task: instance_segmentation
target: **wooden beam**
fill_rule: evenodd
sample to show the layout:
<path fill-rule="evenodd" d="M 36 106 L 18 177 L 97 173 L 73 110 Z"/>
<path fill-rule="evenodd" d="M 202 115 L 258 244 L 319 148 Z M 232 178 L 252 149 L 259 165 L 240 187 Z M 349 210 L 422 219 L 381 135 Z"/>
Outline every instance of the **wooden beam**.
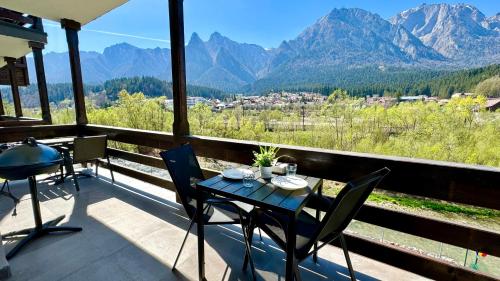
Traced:
<path fill-rule="evenodd" d="M 8 36 L 26 40 L 27 41 L 34 41 L 43 43 L 47 43 L 47 33 L 37 31 L 37 30 L 25 27 L 12 23 L 0 20 L 0 34 L 4 36 Z"/>
<path fill-rule="evenodd" d="M 364 153 L 347 152 L 305 147 L 260 143 L 252 141 L 246 141 L 200 136 L 190 136 L 180 140 L 192 144 L 198 156 L 244 164 L 250 164 L 253 158 L 252 151 L 258 150 L 259 145 L 272 145 L 280 147 L 280 154 L 293 156 L 298 161 L 299 173 L 324 179 L 345 182 L 383 167 L 389 167 L 392 171 L 384 180 L 380 188 L 397 192 L 500 210 L 500 190 L 498 186 L 500 179 L 500 169 L 498 168 L 430 160 L 388 156 Z M 173 135 L 169 133 L 127 129 L 105 126 L 88 125 L 83 128 L 87 134 L 108 134 L 111 140 L 163 149 L 168 149 L 176 144 Z"/>
<path fill-rule="evenodd" d="M 380 242 L 353 234 L 345 234 L 348 249 L 363 256 L 400 268 L 436 280 L 478 280 L 493 281 L 498 279 L 490 275 L 483 273 L 449 262 L 422 254 L 415 251 L 411 251 L 400 247 Z M 333 245 L 340 247 L 339 241 L 334 241 Z"/>
<path fill-rule="evenodd" d="M 83 125 L 88 123 L 86 112 L 84 91 L 82 74 L 79 50 L 79 45 L 78 32 L 81 28 L 79 23 L 72 20 L 62 19 L 61 22 L 61 27 L 65 29 L 68 48 L 69 57 L 74 97 L 76 120 L 77 125 Z"/>
<path fill-rule="evenodd" d="M 172 76 L 173 98 L 174 119 L 173 124 L 173 132 L 175 137 L 190 135 L 187 111 L 187 98 L 186 75 L 185 52 L 184 26 L 183 9 L 183 0 L 169 0 L 170 39 L 171 46 Z"/>
<path fill-rule="evenodd" d="M 112 163 L 111 162 L 111 166 L 114 172 L 117 172 L 133 178 L 138 179 L 143 181 L 175 192 L 176 191 L 175 186 L 172 181 L 156 176 L 143 172 L 120 165 Z M 99 160 L 99 165 L 109 169 L 107 161 Z"/>
<path fill-rule="evenodd" d="M 40 120 L 6 120 L 0 121 L 0 128 L 5 127 L 11 127 L 28 126 L 47 125 L 49 124 L 46 121 L 42 120 L 38 119 Z"/>
<path fill-rule="evenodd" d="M 18 121 L 18 125 L 15 127 L 10 127 L 0 128 L 0 143 L 21 141 L 29 137 L 34 137 L 37 139 L 44 139 L 69 136 L 74 136 L 77 134 L 76 125 L 53 125 L 31 126 L 23 126 L 24 122 L 31 122 L 29 121 Z"/>
<path fill-rule="evenodd" d="M 500 233 L 456 223 L 423 216 L 372 205 L 373 204 L 364 204 L 355 218 L 357 220 L 413 235 L 449 244 L 467 249 L 471 249 L 487 253 L 494 256 L 500 257 Z"/>
<path fill-rule="evenodd" d="M 20 97 L 17 78 L 16 73 L 16 59 L 14 58 L 10 58 L 6 57 L 4 59 L 7 64 L 9 73 L 9 77 L 11 86 L 11 91 L 12 93 L 16 117 L 21 117 L 23 116 Z"/>
<path fill-rule="evenodd" d="M 151 156 L 145 155 L 137 153 L 130 152 L 118 149 L 108 148 L 107 150 L 109 155 L 114 157 L 133 162 L 153 167 L 165 170 L 167 170 L 166 166 L 162 158 Z M 220 172 L 212 169 L 202 168 L 203 175 L 204 175 L 206 179 L 220 174 Z"/>
<path fill-rule="evenodd" d="M 5 112 L 3 104 L 2 96 L 1 89 L 0 92 L 0 116 L 5 115 Z"/>
<path fill-rule="evenodd" d="M 37 42 L 30 41 L 28 45 L 32 48 L 37 80 L 40 102 L 40 106 L 42 114 L 42 119 L 50 124 L 52 123 L 50 109 L 46 79 L 44 68 L 43 54 L 42 51 L 44 48 L 44 44 Z M 33 28 L 43 32 L 44 31 L 42 21 L 40 18 L 36 17 L 33 20 Z"/>
<path fill-rule="evenodd" d="M 247 164 L 251 162 L 253 158 L 252 151 L 257 151 L 260 145 L 276 146 L 280 148 L 279 154 L 291 156 L 298 160 L 298 172 L 310 176 L 342 182 L 346 182 L 384 167 L 391 169 L 391 173 L 385 178 L 379 188 L 402 193 L 500 210 L 500 190 L 499 186 L 500 178 L 500 168 L 490 167 L 449 162 L 361 153 L 330 150 L 315 148 L 237 140 L 200 136 L 190 136 L 183 140 L 192 144 L 197 154 L 201 156 L 232 162 Z"/>
<path fill-rule="evenodd" d="M 33 24 L 33 22 L 32 18 L 24 16 L 23 15 L 22 13 L 17 12 L 3 8 L 0 8 L 0 19 L 5 20 L 11 21 L 22 25 L 27 24 Z"/>
<path fill-rule="evenodd" d="M 476 206 L 500 210 L 500 190 L 496 187 L 500 179 L 500 169 L 498 168 L 412 158 L 388 156 L 364 153 L 348 152 L 306 147 L 260 143 L 252 141 L 246 141 L 200 136 L 185 137 L 183 141 L 192 144 L 198 156 L 244 164 L 250 164 L 253 158 L 252 151 L 258 150 L 259 145 L 272 145 L 280 147 L 280 155 L 289 155 L 297 159 L 300 174 L 336 181 L 345 182 L 383 167 L 388 167 L 392 170 L 379 188 L 403 193 Z M 92 134 L 109 132 L 111 140 L 163 149 L 167 149 L 175 145 L 174 136 L 169 133 L 127 129 L 105 126 L 88 125 L 84 127 L 85 133 Z"/>
<path fill-rule="evenodd" d="M 18 87 L 21 86 L 28 86 L 29 84 L 29 78 L 28 67 L 26 61 L 26 57 L 22 57 L 18 59 L 17 59 L 15 64 L 16 66 L 16 72 Z M 0 68 L 0 85 L 9 85 L 10 87 L 10 76 L 8 68 L 8 66 L 6 65 Z"/>
<path fill-rule="evenodd" d="M 101 135 L 105 134 L 111 140 L 156 148 L 161 149 L 168 149 L 175 146 L 174 138 L 172 133 L 167 133 L 163 132 L 142 130 L 125 128 L 114 127 L 99 125 L 87 125 L 82 127 L 82 134 L 87 135 Z"/>

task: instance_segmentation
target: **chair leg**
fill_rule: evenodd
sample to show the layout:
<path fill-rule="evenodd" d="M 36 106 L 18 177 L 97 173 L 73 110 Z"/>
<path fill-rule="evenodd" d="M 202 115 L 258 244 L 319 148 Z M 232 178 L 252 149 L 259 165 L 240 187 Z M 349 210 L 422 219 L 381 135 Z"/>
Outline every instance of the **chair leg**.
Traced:
<path fill-rule="evenodd" d="M 340 234 L 339 238 L 341 243 L 346 260 L 348 267 L 350 275 L 352 281 L 355 281 L 356 279 L 354 272 L 349 255 L 346 242 L 344 237 L 343 234 Z"/>
<path fill-rule="evenodd" d="M 253 238 L 253 234 L 255 227 L 255 226 L 250 222 L 248 226 L 247 227 L 247 236 L 250 248 L 251 249 L 252 242 Z M 248 254 L 246 251 L 243 266 L 243 270 L 246 270 L 248 264 L 249 258 Z"/>
<path fill-rule="evenodd" d="M 251 269 L 253 278 L 254 281 L 256 280 L 255 268 L 251 254 L 251 246 L 250 242 L 249 242 L 251 238 L 249 238 L 250 234 L 245 226 L 243 224 L 241 225 L 245 243 L 245 247 L 246 247 L 244 263 L 244 270 L 246 267 L 246 263 L 248 259 L 250 262 Z"/>
<path fill-rule="evenodd" d="M 77 192 L 81 191 L 80 190 L 79 185 L 77 178 L 77 176 L 74 170 L 73 163 L 67 163 L 66 167 L 70 172 L 72 176 L 73 181 Z"/>
<path fill-rule="evenodd" d="M 315 242 L 314 244 L 313 251 L 314 249 L 313 256 L 313 262 L 317 264 L 318 262 L 318 258 L 317 254 L 318 250 L 318 242 Z M 316 209 L 316 216 L 315 216 L 318 221 L 320 221 L 320 210 L 318 209 Z M 321 186 L 319 191 L 320 197 L 322 192 L 322 188 Z"/>
<path fill-rule="evenodd" d="M 299 268 L 297 263 L 295 266 L 295 280 L 298 281 L 302 281 Z"/>
<path fill-rule="evenodd" d="M 107 156 L 107 161 L 109 169 L 111 174 L 113 184 L 115 181 L 113 171 L 110 161 L 109 156 Z"/>
<path fill-rule="evenodd" d="M 175 260 L 174 264 L 172 268 L 172 271 L 174 271 L 179 258 L 189 234 L 192 227 L 195 221 L 195 217 L 194 215 L 190 222 L 189 226 L 186 232 L 186 234 L 183 241 L 181 245 L 181 247 Z"/>
<path fill-rule="evenodd" d="M 63 183 L 65 178 L 64 173 L 64 164 L 61 164 L 60 167 L 60 176 L 61 178 L 60 182 Z"/>
<path fill-rule="evenodd" d="M 260 240 L 260 241 L 264 240 L 262 238 L 261 230 L 259 227 L 258 229 Z"/>
<path fill-rule="evenodd" d="M 95 169 L 96 179 L 98 176 L 98 172 L 99 164 L 99 160 L 97 160 L 95 161 L 96 171 Z"/>

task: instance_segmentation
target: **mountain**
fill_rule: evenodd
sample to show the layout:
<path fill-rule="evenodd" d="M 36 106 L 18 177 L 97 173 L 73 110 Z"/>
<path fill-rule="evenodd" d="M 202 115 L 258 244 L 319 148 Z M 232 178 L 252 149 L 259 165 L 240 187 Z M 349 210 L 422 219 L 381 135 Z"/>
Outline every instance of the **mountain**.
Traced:
<path fill-rule="evenodd" d="M 198 34 L 194 33 L 186 47 L 186 58 L 187 78 L 191 83 L 229 90 L 236 90 L 245 85 L 252 83 L 262 76 L 261 70 L 265 67 L 269 60 L 270 54 L 263 48 L 257 45 L 253 44 L 240 43 L 233 41 L 217 32 L 212 34 L 207 42 L 202 41 Z"/>
<path fill-rule="evenodd" d="M 500 33 L 499 24 L 500 16 L 498 15 L 488 18 L 476 8 L 467 4 L 458 4 L 454 5 L 446 4 L 434 4 L 430 5 L 424 4 L 415 8 L 403 12 L 390 19 L 391 23 L 402 26 L 408 30 L 422 41 L 423 44 L 435 50 L 445 57 L 452 60 L 456 64 L 467 66 L 476 65 L 483 65 L 492 61 L 496 62 L 500 62 Z"/>
<path fill-rule="evenodd" d="M 417 38 L 401 26 L 392 24 L 377 15 L 361 9 L 335 9 L 327 15 L 321 18 L 314 24 L 306 29 L 296 39 L 285 41 L 280 45 L 270 63 L 268 75 L 256 84 L 268 83 L 266 81 L 280 81 L 280 84 L 321 83 L 329 83 L 332 78 L 345 73 L 347 69 L 352 69 L 376 66 L 422 67 L 443 62 L 445 58 L 432 49 L 426 46 Z M 257 84 L 254 89 L 260 88 Z"/>
<path fill-rule="evenodd" d="M 280 46 L 289 56 L 288 62 L 292 64 L 308 64 L 334 66 L 345 65 L 375 65 L 379 64 L 402 65 L 413 64 L 421 60 L 438 60 L 443 58 L 432 49 L 423 45 L 422 42 L 405 29 L 400 26 L 393 25 L 379 16 L 361 9 L 335 9 L 301 33 L 297 38 L 286 43 L 286 46 Z"/>
<path fill-rule="evenodd" d="M 240 61 L 242 65 L 246 66 L 251 73 L 257 78 L 261 78 L 264 74 L 259 72 L 264 68 L 265 68 L 271 56 L 271 54 L 262 47 L 255 44 L 240 43 L 233 41 L 217 32 L 215 32 L 210 37 L 206 44 L 209 51 L 212 55 L 217 54 L 220 50 L 224 50 L 239 61 Z"/>
<path fill-rule="evenodd" d="M 170 50 L 157 48 L 153 49 L 142 49 L 126 43 L 122 43 L 106 48 L 103 53 L 80 51 L 80 57 L 84 82 L 92 84 L 101 83 L 107 80 L 124 77 L 145 76 L 153 76 L 165 80 L 171 80 L 171 66 Z M 71 81 L 71 75 L 68 57 L 68 53 L 56 53 L 52 52 L 44 55 L 44 61 L 46 78 L 49 83 L 65 83 Z M 30 73 L 35 73 L 33 58 L 28 58 L 28 66 Z M 32 75 L 32 80 L 36 81 L 36 76 Z"/>
<path fill-rule="evenodd" d="M 500 13 L 497 13 L 497 14 L 491 17 L 485 19 L 482 23 L 483 27 L 488 28 L 486 29 L 496 30 L 494 31 L 500 32 Z"/>
<path fill-rule="evenodd" d="M 454 70 L 500 63 L 500 13 L 488 18 L 472 5 L 424 4 L 409 10 L 404 11 L 387 20 L 378 15 L 362 9 L 334 9 L 307 28 L 292 40 L 284 40 L 277 48 L 267 49 L 254 44 L 240 43 L 215 32 L 204 42 L 197 33 L 193 33 L 186 47 L 186 59 L 187 79 L 190 84 L 211 87 L 227 91 L 264 91 L 273 88 L 304 84 L 343 85 L 347 83 L 384 82 L 379 77 L 393 77 L 399 73 L 414 73 L 420 71 Z M 123 42 L 106 48 L 103 53 L 91 52 L 81 52 L 82 71 L 85 82 L 91 84 L 122 77 L 150 76 L 169 81 L 171 77 L 171 61 L 169 48 L 142 49 Z M 71 82 L 67 53 L 49 53 L 44 56 L 48 83 Z M 32 59 L 28 59 L 30 71 L 34 69 Z"/>

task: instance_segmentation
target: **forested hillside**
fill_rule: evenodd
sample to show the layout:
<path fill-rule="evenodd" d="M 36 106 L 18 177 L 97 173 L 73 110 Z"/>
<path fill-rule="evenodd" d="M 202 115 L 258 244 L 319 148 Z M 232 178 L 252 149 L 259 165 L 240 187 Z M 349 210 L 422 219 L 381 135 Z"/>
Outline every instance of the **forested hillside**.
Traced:
<path fill-rule="evenodd" d="M 269 87 L 262 85 L 263 89 L 247 89 L 248 94 L 256 91 L 260 94 L 267 94 L 270 90 L 277 91 L 281 90 L 294 91 L 310 91 L 327 95 L 339 88 L 345 89 L 350 96 L 363 97 L 369 95 L 389 95 L 393 96 L 408 95 L 419 95 L 438 96 L 446 99 L 456 92 L 475 92 L 478 83 L 488 80 L 480 89 L 480 94 L 487 96 L 498 96 L 499 81 L 496 77 L 500 76 L 500 64 L 480 68 L 450 72 L 444 71 L 396 69 L 387 70 L 376 68 L 367 68 L 352 70 L 346 70 L 349 74 L 344 73 L 343 78 L 335 77 L 335 73 L 328 73 L 338 80 L 335 84 L 301 83 L 284 85 L 280 87 Z M 122 89 L 132 93 L 141 92 L 147 97 L 157 97 L 164 96 L 172 98 L 172 84 L 153 77 L 135 77 L 109 80 L 99 85 L 85 85 L 85 94 L 99 100 L 99 105 L 109 105 L 118 99 L 118 94 Z M 49 100 L 56 104 L 64 100 L 69 100 L 73 98 L 71 83 L 61 83 L 57 84 L 48 84 Z M 217 89 L 200 86 L 188 85 L 188 95 L 222 99 L 229 94 Z M 35 107 L 39 105 L 38 90 L 36 83 L 26 87 L 20 88 L 23 105 L 27 107 Z M 3 98 L 11 102 L 10 88 L 2 88 Z"/>
<path fill-rule="evenodd" d="M 133 78 L 120 78 L 106 81 L 103 85 L 105 91 L 108 98 L 115 101 L 118 97 L 118 93 L 122 90 L 126 90 L 133 93 L 140 92 L 144 93 L 148 97 L 156 97 L 165 96 L 172 99 L 172 83 L 168 82 L 152 77 L 135 77 Z M 199 96 L 207 98 L 223 98 L 225 94 L 221 90 L 200 86 L 188 85 L 188 96 Z"/>
<path fill-rule="evenodd" d="M 474 92 L 476 86 L 481 82 L 489 78 L 500 75 L 500 65 L 496 64 L 485 67 L 452 72 L 446 71 L 418 70 L 400 69 L 401 70 L 392 69 L 388 71 L 382 69 L 368 68 L 353 70 L 346 70 L 350 74 L 341 76 L 350 78 L 337 78 L 337 82 L 333 84 L 320 84 L 306 83 L 289 86 L 275 87 L 272 90 L 311 91 L 320 93 L 327 95 L 335 89 L 339 88 L 346 89 L 351 96 L 382 95 L 419 95 L 438 96 L 446 99 L 456 92 Z"/>
<path fill-rule="evenodd" d="M 103 84 L 93 85 L 84 85 L 85 96 L 101 97 L 99 98 L 108 102 L 112 102 L 118 99 L 118 93 L 122 90 L 126 90 L 130 92 L 140 92 L 144 93 L 146 97 L 156 97 L 165 96 L 171 99 L 172 95 L 172 83 L 160 80 L 153 77 L 135 77 L 131 78 L 122 78 L 105 81 Z M 56 84 L 48 84 L 49 101 L 57 104 L 62 101 L 73 99 L 72 83 L 58 83 Z M 35 107 L 39 106 L 38 88 L 35 82 L 27 87 L 20 87 L 20 90 L 23 106 L 28 107 Z M 225 93 L 216 89 L 200 86 L 188 85 L 188 94 L 191 96 L 200 96 L 208 98 L 223 98 Z M 12 103 L 12 96 L 9 88 L 2 88 L 2 97 Z"/>

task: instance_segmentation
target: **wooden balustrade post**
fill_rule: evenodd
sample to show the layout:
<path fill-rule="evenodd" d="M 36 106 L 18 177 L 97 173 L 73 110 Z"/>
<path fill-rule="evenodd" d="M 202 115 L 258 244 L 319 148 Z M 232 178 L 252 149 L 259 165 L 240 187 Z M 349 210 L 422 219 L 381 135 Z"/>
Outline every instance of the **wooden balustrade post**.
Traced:
<path fill-rule="evenodd" d="M 88 123 L 86 112 L 83 82 L 80 58 L 79 50 L 79 46 L 78 32 L 81 28 L 80 23 L 69 19 L 61 19 L 61 27 L 65 29 L 68 48 L 69 57 L 73 88 L 75 106 L 76 120 L 77 125 L 84 125 Z"/>
<path fill-rule="evenodd" d="M 186 75 L 185 52 L 184 27 L 183 10 L 183 0 L 169 0 L 170 39 L 171 45 L 172 76 L 173 98 L 174 121 L 173 122 L 173 133 L 177 143 L 183 140 L 181 138 L 190 134 L 187 112 L 187 94 Z"/>
<path fill-rule="evenodd" d="M 38 89 L 39 93 L 40 105 L 43 120 L 50 124 L 52 123 L 50 109 L 46 79 L 44 68 L 43 54 L 42 51 L 44 48 L 44 44 L 42 43 L 30 41 L 28 46 L 32 49 L 35 67 L 36 72 Z M 34 24 L 33 25 L 34 28 L 42 32 L 44 31 L 42 21 L 40 18 L 34 17 L 33 20 Z"/>
<path fill-rule="evenodd" d="M 3 105 L 2 94 L 0 90 L 0 116 L 3 115 L 5 115 L 4 107 Z"/>
<path fill-rule="evenodd" d="M 173 106 L 174 113 L 173 130 L 174 142 L 180 145 L 183 141 L 183 137 L 190 135 L 187 107 L 187 94 L 186 75 L 185 52 L 184 24 L 183 13 L 183 0 L 169 0 L 170 41 L 171 47 L 171 53 Z M 180 204 L 180 199 L 178 195 L 176 197 L 176 201 Z"/>
<path fill-rule="evenodd" d="M 4 59 L 7 64 L 9 73 L 9 77 L 10 81 L 12 94 L 13 98 L 15 113 L 16 117 L 21 117 L 23 116 L 20 97 L 16 72 L 16 58 L 6 57 Z"/>

